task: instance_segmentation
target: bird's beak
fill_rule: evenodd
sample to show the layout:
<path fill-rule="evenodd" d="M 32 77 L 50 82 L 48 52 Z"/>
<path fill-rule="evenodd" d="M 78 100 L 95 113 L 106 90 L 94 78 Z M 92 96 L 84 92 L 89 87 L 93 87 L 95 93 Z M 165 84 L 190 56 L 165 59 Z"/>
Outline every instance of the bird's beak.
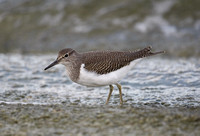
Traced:
<path fill-rule="evenodd" d="M 45 68 L 44 70 L 46 70 L 58 64 L 58 60 L 55 60 L 55 61 Z"/>

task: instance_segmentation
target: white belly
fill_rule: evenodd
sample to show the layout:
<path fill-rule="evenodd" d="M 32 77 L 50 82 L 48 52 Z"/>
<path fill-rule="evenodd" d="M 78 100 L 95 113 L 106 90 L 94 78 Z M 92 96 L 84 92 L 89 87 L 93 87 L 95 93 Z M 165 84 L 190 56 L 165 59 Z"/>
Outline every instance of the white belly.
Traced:
<path fill-rule="evenodd" d="M 96 86 L 104 86 L 118 83 L 118 82 L 124 78 L 127 74 L 134 66 L 140 59 L 134 61 L 133 60 L 130 64 L 119 69 L 110 73 L 105 74 L 101 75 L 94 72 L 90 72 L 88 71 L 84 68 L 84 64 L 81 65 L 79 79 L 78 78 L 77 83 L 82 85 L 95 87 Z"/>

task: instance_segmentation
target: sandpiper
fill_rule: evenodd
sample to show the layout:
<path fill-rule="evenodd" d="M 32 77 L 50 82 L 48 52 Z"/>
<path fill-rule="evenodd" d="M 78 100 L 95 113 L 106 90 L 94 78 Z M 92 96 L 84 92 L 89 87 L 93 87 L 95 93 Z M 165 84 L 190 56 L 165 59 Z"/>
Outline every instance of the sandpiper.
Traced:
<path fill-rule="evenodd" d="M 120 79 L 121 81 L 133 67 L 137 62 L 139 59 L 150 56 L 162 53 L 164 53 L 164 51 L 154 52 L 154 53 L 151 51 L 152 47 L 150 46 L 143 49 L 134 51 L 95 51 L 83 53 L 79 53 L 74 50 L 70 48 L 62 49 L 64 50 L 59 51 L 57 59 L 43 70 L 46 70 L 58 64 L 63 64 L 66 68 L 66 72 L 68 76 L 72 81 L 85 86 L 96 87 L 109 85 L 110 90 L 106 103 L 107 105 L 108 103 L 111 95 L 113 91 L 113 84 L 114 84 L 118 87 L 119 91 L 120 99 L 120 104 L 124 103 L 123 102 L 122 95 L 122 89 L 120 84 L 119 83 Z"/>

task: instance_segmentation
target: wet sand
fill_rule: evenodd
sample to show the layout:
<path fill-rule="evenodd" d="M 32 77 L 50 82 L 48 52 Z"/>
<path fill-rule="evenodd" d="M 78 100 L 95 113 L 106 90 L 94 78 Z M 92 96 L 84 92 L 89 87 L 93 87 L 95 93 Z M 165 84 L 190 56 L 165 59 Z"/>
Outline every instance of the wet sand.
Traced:
<path fill-rule="evenodd" d="M 200 134 L 200 107 L 172 107 L 153 105 L 146 105 L 138 107 L 131 106 L 126 104 L 122 106 L 116 105 L 109 106 L 103 105 L 85 105 L 77 103 L 68 103 L 52 105 L 44 105 L 22 104 L 9 104 L 1 103 L 0 108 L 0 131 L 2 136 L 4 135 L 9 136 L 7 135 L 23 136 L 28 135 L 32 136 L 41 135 L 55 136 L 59 135 L 80 136 L 84 135 L 103 136 L 110 135 L 108 136 L 116 135 L 114 136 L 121 135 L 125 136 L 140 135 L 147 136 L 151 135 L 156 136 L 167 136 L 171 135 L 175 136 L 179 135 L 184 136 L 192 135 L 190 136 L 196 136 Z"/>

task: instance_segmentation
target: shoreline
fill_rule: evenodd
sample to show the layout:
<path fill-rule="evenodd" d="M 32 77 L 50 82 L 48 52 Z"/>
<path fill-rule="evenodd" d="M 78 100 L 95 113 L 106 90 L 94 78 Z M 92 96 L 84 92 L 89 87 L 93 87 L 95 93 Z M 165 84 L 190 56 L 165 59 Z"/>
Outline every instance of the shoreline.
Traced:
<path fill-rule="evenodd" d="M 157 107 L 147 106 L 135 107 L 130 105 L 120 106 L 113 105 L 109 106 L 101 105 L 83 105 L 75 104 L 71 103 L 69 104 L 41 105 L 37 105 L 29 104 L 25 105 L 21 104 L 0 104 L 0 131 L 2 135 L 21 135 L 19 136 L 28 135 L 98 135 L 140 135 L 167 135 L 198 135 L 200 132 L 200 114 L 200 107 Z"/>

